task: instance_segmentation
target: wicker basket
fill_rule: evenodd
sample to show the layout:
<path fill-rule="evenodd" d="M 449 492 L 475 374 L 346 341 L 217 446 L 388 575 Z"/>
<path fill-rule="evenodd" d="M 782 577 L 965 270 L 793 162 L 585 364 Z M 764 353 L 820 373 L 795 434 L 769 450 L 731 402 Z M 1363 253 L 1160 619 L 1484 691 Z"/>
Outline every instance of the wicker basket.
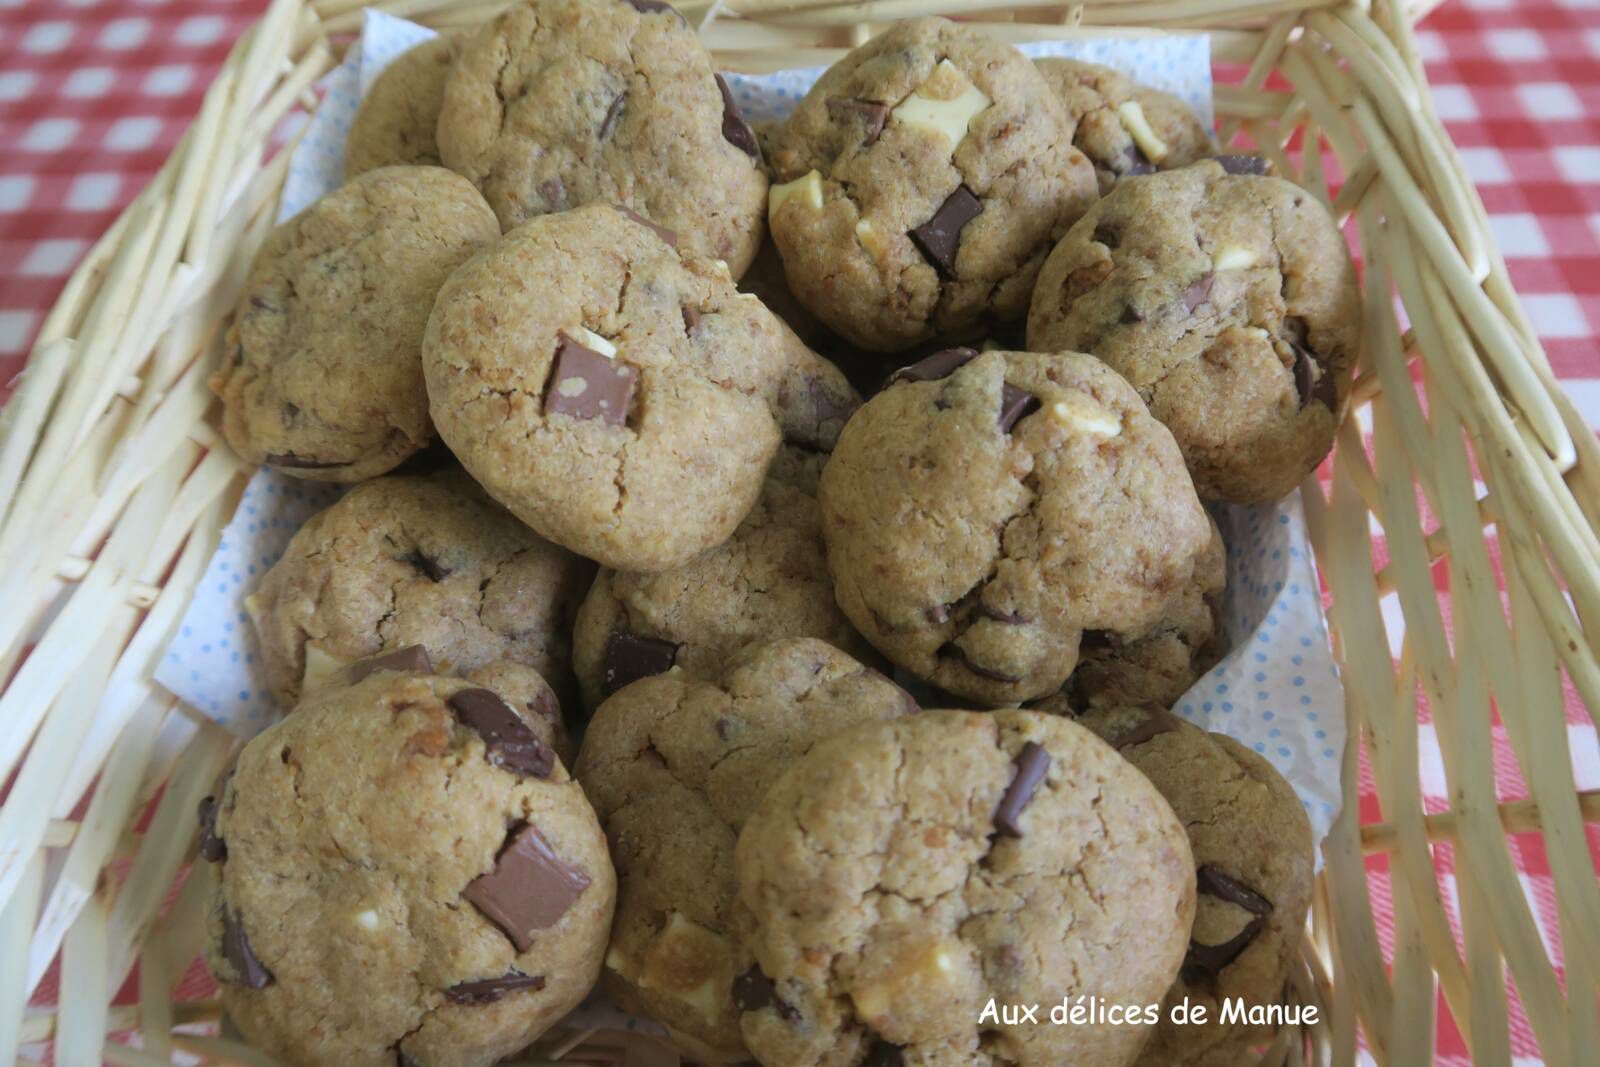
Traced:
<path fill-rule="evenodd" d="M 1342 766 L 1345 807 L 1330 836 L 1295 994 L 1322 1007 L 1318 1025 L 1281 1035 L 1263 1063 L 1352 1064 L 1362 1042 L 1379 1063 L 1414 1065 L 1432 1061 L 1439 994 L 1479 1064 L 1509 1063 L 1508 985 L 1514 982 L 1547 1063 L 1591 1062 L 1600 1046 L 1595 990 L 1600 968 L 1600 896 L 1584 821 L 1600 819 L 1600 796 L 1576 791 L 1563 718 L 1563 671 L 1592 714 L 1600 707 L 1600 669 L 1587 625 L 1600 625 L 1600 449 L 1557 384 L 1508 280 L 1479 201 L 1431 106 L 1410 26 L 1429 4 L 1308 0 L 1113 0 L 1012 10 L 1003 0 L 743 0 L 681 3 L 725 68 L 755 70 L 827 63 L 892 19 L 923 13 L 961 14 L 1008 41 L 1196 27 L 1212 30 L 1216 57 L 1242 78 L 1216 89 L 1224 136 L 1249 140 L 1353 226 L 1365 259 L 1364 351 L 1353 417 L 1341 428 L 1329 481 L 1306 484 L 1308 522 L 1333 599 L 1331 617 L 1353 728 Z M 0 672 L 0 782 L 12 779 L 0 816 L 0 1063 L 16 1062 L 19 1046 L 52 1042 L 55 1063 L 169 1064 L 175 1052 L 214 1062 L 270 1062 L 216 1032 L 217 1004 L 172 1001 L 200 948 L 211 867 L 194 859 L 194 809 L 234 746 L 230 737 L 157 687 L 151 675 L 249 473 L 218 439 L 205 380 L 244 270 L 271 224 L 289 153 L 271 139 L 289 111 L 318 106 L 311 85 L 331 68 L 360 18 L 360 0 L 278 0 L 226 61 L 195 123 L 162 171 L 92 250 L 46 321 L 19 391 L 0 416 Z M 1566 952 L 1562 987 L 1513 867 L 1507 833 L 1543 834 Z M 561 1033 L 542 1044 L 538 1061 L 674 1063 L 621 1036 Z M 1453 806 L 1430 815 L 1420 799 L 1417 708 L 1425 700 L 1436 724 Z M 478 22 L 501 5 L 470 0 L 389 0 L 387 10 L 440 27 Z M 1532 798 L 1500 804 L 1490 741 L 1496 708 Z M 1458 944 L 1443 906 L 1431 849 L 1446 840 L 1454 845 L 1462 938 Z M 1392 950 L 1381 948 L 1369 897 L 1369 870 L 1388 881 L 1395 915 Z M 1356 796 L 1363 745 L 1384 820 L 1363 822 Z M 62 960 L 59 1006 L 26 1007 L 58 949 Z M 1407 622 L 1399 662 L 1391 655 L 1380 602 L 1394 594 Z M 1435 590 L 1436 571 L 1448 577 L 1454 634 L 1448 636 Z M 1299 145 L 1325 145 L 1344 179 L 1331 196 L 1322 152 L 1299 153 Z M 137 1002 L 112 1003 L 137 962 Z M 1375 533 L 1387 539 L 1387 564 L 1374 565 Z"/>

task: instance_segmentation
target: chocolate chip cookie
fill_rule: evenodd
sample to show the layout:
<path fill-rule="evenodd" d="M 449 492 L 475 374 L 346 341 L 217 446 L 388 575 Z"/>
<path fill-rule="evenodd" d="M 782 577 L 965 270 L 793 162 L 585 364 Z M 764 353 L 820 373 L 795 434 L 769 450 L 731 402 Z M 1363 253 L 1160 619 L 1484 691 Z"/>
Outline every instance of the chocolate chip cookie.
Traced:
<path fill-rule="evenodd" d="M 520 0 L 468 39 L 447 83 L 437 131 L 444 164 L 475 181 L 507 230 L 535 216 L 597 202 L 622 204 L 678 232 L 687 250 L 726 261 L 735 278 L 744 272 L 762 239 L 767 183 L 756 139 L 698 37 L 673 7 L 651 0 Z"/>
<path fill-rule="evenodd" d="M 617 917 L 607 958 L 606 981 L 623 1005 L 665 1023 L 678 1049 L 698 1063 L 746 1062 L 733 990 L 750 962 L 734 940 L 732 913 L 735 892 L 733 854 L 738 831 L 762 794 L 784 768 L 819 740 L 849 726 L 892 719 L 917 710 L 903 690 L 831 646 L 815 639 L 789 639 L 744 648 L 718 673 L 701 680 L 679 671 L 631 684 L 603 704 L 589 725 L 576 773 L 604 824 L 619 874 Z"/>
<path fill-rule="evenodd" d="M 1071 59 L 1051 57 L 1034 60 L 1036 67 L 1064 105 L 1073 143 L 1093 163 L 1102 194 L 1108 192 L 1118 177 L 1181 167 L 1212 154 L 1212 137 L 1191 110 L 1175 96 L 1142 86 L 1110 67 Z"/>
<path fill-rule="evenodd" d="M 595 205 L 532 219 L 452 275 L 439 294 L 428 326 L 423 360 L 433 418 L 444 441 L 488 492 L 545 537 L 607 566 L 633 572 L 671 569 L 726 540 L 754 504 L 781 437 L 820 448 L 830 444 L 857 401 L 840 371 L 808 349 L 755 298 L 738 293 L 721 263 L 679 251 L 677 235 L 616 206 Z"/>
<path fill-rule="evenodd" d="M 202 854 L 219 863 L 205 954 L 229 1015 L 255 1046 L 283 1062 L 347 1065 L 488 1065 L 528 1044 L 579 1002 L 596 981 L 604 954 L 615 899 L 615 876 L 594 811 L 558 759 L 496 694 L 460 680 L 378 669 L 354 685 L 322 690 L 245 746 L 223 790 L 202 810 Z"/>
<path fill-rule="evenodd" d="M 1209 1009 L 1206 1024 L 1178 1026 L 1163 1020 L 1138 1063 L 1154 1067 L 1182 1064 L 1227 1067 L 1247 1060 L 1247 1048 L 1272 1040 L 1272 1029 L 1221 1023 L 1220 1004 L 1229 997 L 1247 1006 L 1283 1004 L 1287 977 L 1298 954 L 1310 900 L 1314 866 L 1312 834 L 1305 812 L 1292 788 L 1265 759 L 1230 737 L 1201 730 L 1157 706 L 1105 708 L 1088 714 L 1080 720 L 1116 748 L 1143 773 L 1170 804 L 1187 831 L 1198 872 L 1198 896 L 1193 934 L 1180 976 L 1168 995 L 1168 1003 L 1186 998 Z"/>
<path fill-rule="evenodd" d="M 1078 662 L 1065 688 L 1076 707 L 1154 703 L 1171 706 L 1222 657 L 1224 650 L 1220 623 L 1226 580 L 1226 550 L 1215 522 L 1211 522 L 1211 539 L 1197 562 L 1189 581 L 1174 587 L 1156 622 L 1137 631 L 1086 630 L 1080 641 Z"/>
<path fill-rule="evenodd" d="M 938 711 L 852 729 L 819 742 L 772 785 L 744 826 L 736 851 L 741 929 L 756 963 L 733 987 L 746 1044 L 761 1063 L 789 1067 L 826 1064 L 1116 1065 L 1130 1062 L 1153 1026 L 1144 1007 L 1158 1001 L 1182 963 L 1195 905 L 1193 863 L 1182 826 L 1150 783 L 1086 730 L 1067 720 L 1028 711 L 981 713 Z M 1054 1026 L 1047 1020 L 1051 1006 L 1091 996 L 1126 1010 L 1117 1018 Z M 999 1005 L 1041 1005 L 1039 1022 L 1014 1021 L 985 1012 L 991 998 Z"/>
<path fill-rule="evenodd" d="M 1273 177 L 1228 173 L 1214 161 L 1118 184 L 1057 246 L 1039 277 L 1028 319 L 1028 348 L 1039 351 L 1070 349 L 1093 352 L 1135 386 L 1157 419 L 1173 431 L 1202 498 L 1242 503 L 1273 501 L 1292 491 L 1327 454 L 1346 404 L 1360 337 L 1359 292 L 1345 239 L 1321 202 L 1293 184 Z"/>
<path fill-rule="evenodd" d="M 1140 632 L 1157 624 L 1174 591 L 1193 583 L 1212 533 L 1173 441 L 1124 380 L 1091 356 L 951 349 L 904 369 L 849 422 L 820 480 L 823 531 L 839 606 L 862 634 L 901 668 L 961 697 L 994 705 L 1038 698 L 1060 688 L 1077 663 L 1083 631 Z"/>
<path fill-rule="evenodd" d="M 489 498 L 458 469 L 420 477 L 387 477 L 363 484 L 305 523 L 247 601 L 258 634 L 264 679 L 282 709 L 292 708 L 304 692 L 340 679 L 351 662 L 413 645 L 424 646 L 439 673 L 465 672 L 502 659 L 533 667 L 569 703 L 576 695 L 570 663 L 572 619 L 594 572 L 593 565 L 534 533 Z"/>
<path fill-rule="evenodd" d="M 483 199 L 465 179 L 437 167 L 392 167 L 366 172 L 279 226 L 265 242 L 250 271 L 225 341 L 226 365 L 211 377 L 211 387 L 222 399 L 222 428 L 231 447 L 248 462 L 272 466 L 291 476 L 350 483 L 388 472 L 426 444 L 432 435 L 419 357 L 421 341 L 434 296 L 451 271 L 498 237 L 498 226 Z"/>
<path fill-rule="evenodd" d="M 873 654 L 837 607 L 822 545 L 816 487 L 824 456 L 784 447 L 780 451 L 754 508 L 726 543 L 672 570 L 649 575 L 602 569 L 579 610 L 573 636 L 573 662 L 587 706 L 592 708 L 630 681 L 676 667 L 703 678 L 717 678 L 728 658 L 748 644 L 788 637 L 817 637 L 860 658 Z"/>
<path fill-rule="evenodd" d="M 791 287 L 801 303 L 845 338 L 868 350 L 901 351 L 930 338 L 975 330 L 984 321 L 1022 318 L 1040 265 L 1054 243 L 1096 197 L 1093 169 L 1072 143 L 1062 108 L 1034 66 L 1012 47 L 941 18 L 923 18 L 901 22 L 853 51 L 822 75 L 786 122 L 771 134 L 773 179 L 767 217 Z"/>
<path fill-rule="evenodd" d="M 441 36 L 422 42 L 398 57 L 372 82 L 353 119 L 345 145 L 344 172 L 346 180 L 369 170 L 388 165 L 442 165 L 435 134 L 447 77 L 461 41 L 456 36 Z"/>

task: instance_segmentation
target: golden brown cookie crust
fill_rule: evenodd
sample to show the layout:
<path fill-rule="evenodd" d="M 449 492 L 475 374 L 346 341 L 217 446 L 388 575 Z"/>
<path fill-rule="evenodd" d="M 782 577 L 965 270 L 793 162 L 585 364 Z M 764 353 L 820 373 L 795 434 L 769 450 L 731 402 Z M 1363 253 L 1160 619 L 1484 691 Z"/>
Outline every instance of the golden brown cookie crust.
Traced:
<path fill-rule="evenodd" d="M 1131 383 L 1177 440 L 1203 499 L 1248 503 L 1276 500 L 1293 490 L 1326 456 L 1347 401 L 1360 338 L 1360 295 L 1345 239 L 1320 201 L 1291 183 L 1272 177 L 1228 174 L 1214 161 L 1118 183 L 1061 241 L 1041 272 L 1028 318 L 1029 349 L 1092 351 Z"/>
<path fill-rule="evenodd" d="M 624 1005 L 666 1024 L 680 1050 L 698 1062 L 731 1063 L 748 1059 L 730 990 L 749 962 L 734 938 L 732 913 L 734 897 L 733 853 L 736 837 L 751 809 L 782 770 L 821 738 L 864 722 L 885 721 L 917 710 L 907 695 L 890 681 L 822 641 L 800 638 L 751 646 L 734 656 L 720 673 L 701 681 L 680 671 L 634 683 L 605 702 L 590 723 L 576 773 L 597 810 L 608 835 L 619 872 L 619 906 L 607 960 L 606 983 Z"/>
<path fill-rule="evenodd" d="M 1038 269 L 1050 247 L 1096 197 L 1092 168 L 1071 143 L 1059 103 L 1032 65 L 1013 48 L 942 18 L 903 21 L 846 55 L 819 79 L 786 122 L 771 134 L 774 187 L 819 172 L 816 203 L 808 192 L 784 198 L 768 217 L 790 287 L 801 303 L 849 341 L 869 350 L 899 351 L 934 337 L 971 331 L 985 319 L 1012 320 L 1022 317 Z M 961 226 L 947 265 L 934 262 L 912 237 L 953 197 L 982 211 Z M 926 99 L 957 98 L 962 86 L 986 100 L 968 96 L 979 109 L 944 134 L 912 119 L 929 111 Z"/>
<path fill-rule="evenodd" d="M 395 59 L 374 81 L 358 107 L 345 144 L 344 173 L 346 180 L 378 167 L 394 165 L 442 165 L 436 138 L 436 129 L 446 81 L 461 40 L 453 35 L 433 38 L 415 46 Z"/>
<path fill-rule="evenodd" d="M 760 970 L 747 987 L 741 1023 L 748 1046 L 762 1063 L 796 1066 L 899 1062 L 1111 1067 L 1129 1062 L 1150 1030 L 1145 1024 L 1060 1026 L 979 1021 L 988 1002 L 1055 1005 L 1066 995 L 1140 1007 L 1159 1000 L 1182 960 L 1194 906 L 1193 863 L 1179 821 L 1148 782 L 1089 732 L 1066 720 L 1027 711 L 976 713 L 938 711 L 853 729 L 820 742 L 773 785 L 746 823 L 737 847 L 741 923 Z M 1006 797 L 1026 765 L 1027 803 Z M 1009 820 L 1020 837 L 999 829 Z"/>
<path fill-rule="evenodd" d="M 745 149 L 729 138 L 740 138 L 737 108 L 729 117 L 707 50 L 675 10 L 641 10 L 619 0 L 520 0 L 477 32 L 464 46 L 447 84 L 437 131 L 443 162 L 476 182 L 507 230 L 536 216 L 598 202 L 623 204 L 680 233 L 687 249 L 726 261 L 735 278 L 750 264 L 763 235 L 767 181 L 752 134 Z"/>
<path fill-rule="evenodd" d="M 381 671 L 353 686 L 323 691 L 245 746 L 215 812 L 215 833 L 225 850 L 213 899 L 206 956 L 229 1014 L 255 1046 L 287 1062 L 392 1067 L 400 1053 L 420 1065 L 489 1065 L 533 1040 L 580 1001 L 599 975 L 614 902 L 615 878 L 598 823 L 579 787 L 552 756 L 544 777 L 514 773 L 492 762 L 484 739 L 452 705 L 470 685 L 462 680 Z M 550 904 L 522 950 L 475 902 L 477 880 L 503 864 L 506 843 L 533 827 L 565 875 L 563 894 L 541 880 L 520 884 Z M 542 979 L 542 984 L 475 998 L 466 984 L 510 976 Z"/>
<path fill-rule="evenodd" d="M 432 435 L 420 364 L 421 341 L 433 298 L 452 270 L 498 237 L 498 227 L 478 192 L 460 176 L 435 167 L 393 167 L 369 171 L 313 204 L 272 232 L 253 263 L 225 342 L 225 365 L 212 376 L 211 387 L 223 400 L 222 428 L 231 447 L 249 463 L 270 465 L 291 476 L 350 483 L 386 473 L 426 444 Z"/>

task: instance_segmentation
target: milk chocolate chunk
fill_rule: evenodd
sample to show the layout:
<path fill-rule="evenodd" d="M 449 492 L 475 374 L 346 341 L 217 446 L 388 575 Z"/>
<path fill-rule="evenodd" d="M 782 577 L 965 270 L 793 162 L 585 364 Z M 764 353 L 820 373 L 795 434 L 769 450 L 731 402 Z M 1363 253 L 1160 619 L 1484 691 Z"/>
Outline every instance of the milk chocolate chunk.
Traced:
<path fill-rule="evenodd" d="M 1199 306 L 1208 301 L 1214 282 L 1214 276 L 1213 272 L 1207 272 L 1188 287 L 1183 297 L 1187 312 L 1191 313 Z"/>
<path fill-rule="evenodd" d="M 1154 173 L 1156 168 L 1139 148 L 1136 144 L 1130 144 L 1123 153 L 1127 163 L 1122 176 L 1137 176 Z"/>
<path fill-rule="evenodd" d="M 760 155 L 757 140 L 753 130 L 742 116 L 734 100 L 730 89 L 722 75 L 718 73 L 715 78 L 723 100 L 724 110 L 722 124 L 722 134 L 728 142 L 754 159 L 759 159 Z"/>
<path fill-rule="evenodd" d="M 777 997 L 775 983 L 762 972 L 758 966 L 752 966 L 732 982 L 732 997 L 735 1007 L 741 1012 L 757 1011 L 773 1006 L 780 1016 L 791 1022 L 798 1021 L 800 1016 L 798 1011 Z"/>
<path fill-rule="evenodd" d="M 260 990 L 274 983 L 273 975 L 254 954 L 240 916 L 235 910 L 224 907 L 223 918 L 222 953 L 244 984 L 250 988 Z"/>
<path fill-rule="evenodd" d="M 1246 154 L 1220 154 L 1212 157 L 1229 175 L 1265 176 L 1270 172 L 1270 162 L 1264 157 Z"/>
<path fill-rule="evenodd" d="M 667 244 L 675 249 L 678 247 L 678 236 L 676 231 L 658 224 L 641 214 L 625 206 L 613 204 L 616 210 L 631 220 L 654 231 Z"/>
<path fill-rule="evenodd" d="M 888 384 L 904 381 L 935 381 L 947 377 L 957 369 L 979 356 L 978 350 L 968 347 L 956 347 L 936 352 L 915 363 L 897 370 L 891 375 Z"/>
<path fill-rule="evenodd" d="M 528 975 L 514 969 L 499 977 L 460 983 L 445 990 L 446 999 L 458 1004 L 485 1004 L 497 1001 L 506 993 L 525 989 L 537 991 L 545 987 L 546 981 L 543 975 Z"/>
<path fill-rule="evenodd" d="M 829 390 L 821 381 L 814 378 L 809 380 L 807 390 L 815 410 L 818 422 L 824 422 L 834 419 L 845 420 L 854 413 L 858 406 L 854 399 L 847 395 L 837 395 Z"/>
<path fill-rule="evenodd" d="M 435 582 L 441 581 L 452 573 L 453 569 L 438 559 L 430 556 L 420 550 L 415 550 L 402 560 L 412 566 Z"/>
<path fill-rule="evenodd" d="M 1300 409 L 1305 409 L 1313 401 L 1322 403 L 1330 411 L 1337 411 L 1337 384 L 1330 368 L 1318 367 L 1311 353 L 1301 345 L 1291 341 L 1294 356 L 1293 373 Z"/>
<path fill-rule="evenodd" d="M 1239 907 L 1258 917 L 1268 916 L 1273 910 L 1273 903 L 1264 896 L 1226 873 L 1214 865 L 1204 864 L 1197 869 L 1197 891 L 1214 897 Z"/>
<path fill-rule="evenodd" d="M 945 645 L 939 650 L 941 655 L 947 655 L 957 660 L 970 672 L 979 677 L 1005 684 L 1018 684 L 1022 679 L 1018 676 L 1010 675 L 980 664 L 971 659 L 965 650 L 952 642 Z"/>
<path fill-rule="evenodd" d="M 548 778 L 554 766 L 555 758 L 553 751 L 536 737 L 520 716 L 494 692 L 480 687 L 460 690 L 447 700 L 461 723 L 480 735 L 485 742 L 487 759 L 494 765 L 523 777 Z"/>
<path fill-rule="evenodd" d="M 613 426 L 625 424 L 639 373 L 627 364 L 589 349 L 562 333 L 559 338 L 554 366 L 543 409 L 545 416 L 559 414 L 582 420 L 600 420 Z"/>
<path fill-rule="evenodd" d="M 938 604 L 924 610 L 924 616 L 929 623 L 935 625 L 941 625 L 950 619 L 949 605 Z"/>
<path fill-rule="evenodd" d="M 291 469 L 329 469 L 347 466 L 347 461 L 324 461 L 309 457 L 303 457 L 290 452 L 269 454 L 265 460 L 266 465 Z"/>
<path fill-rule="evenodd" d="M 955 261 L 963 228 L 983 211 L 981 200 L 964 184 L 957 187 L 928 221 L 909 231 L 908 235 L 929 262 L 947 280 L 955 277 Z"/>
<path fill-rule="evenodd" d="M 864 129 L 862 147 L 869 147 L 875 143 L 884 128 L 890 109 L 887 104 L 844 97 L 831 97 L 825 102 L 830 114 L 843 121 L 853 120 L 861 123 Z"/>
<path fill-rule="evenodd" d="M 702 314 L 699 309 L 691 305 L 683 305 L 681 311 L 686 335 L 692 335 L 701 322 Z"/>
<path fill-rule="evenodd" d="M 1000 428 L 1003 433 L 1010 433 L 1016 423 L 1039 408 L 1041 403 L 1034 395 L 1009 383 L 1003 383 L 1002 396 L 998 422 Z"/>
<path fill-rule="evenodd" d="M 1039 785 L 1044 779 L 1050 763 L 1049 753 L 1039 743 L 1028 741 L 1023 747 L 1014 761 L 1015 773 L 1002 798 L 994 816 L 994 825 L 999 833 L 1012 837 L 1022 837 L 1023 833 L 1018 820 L 1031 801 Z"/>
<path fill-rule="evenodd" d="M 215 833 L 215 824 L 219 801 L 218 797 L 208 795 L 201 800 L 198 807 L 199 833 L 198 851 L 201 857 L 209 862 L 220 862 L 227 859 L 226 843 Z"/>
<path fill-rule="evenodd" d="M 642 14 L 649 14 L 665 12 L 671 13 L 687 26 L 687 21 L 677 9 L 663 0 L 625 0 L 629 5 Z"/>
<path fill-rule="evenodd" d="M 348 669 L 347 679 L 353 684 L 378 671 L 391 671 L 429 674 L 433 673 L 431 658 L 423 645 L 410 645 L 388 653 L 358 661 Z"/>
<path fill-rule="evenodd" d="M 602 662 L 601 689 L 603 696 L 608 696 L 634 681 L 669 671 L 674 664 L 679 647 L 677 643 L 646 637 L 623 631 L 613 631 L 608 638 Z"/>
<path fill-rule="evenodd" d="M 516 829 L 498 856 L 493 870 L 475 879 L 463 889 L 462 896 L 505 933 L 520 954 L 533 945 L 532 932 L 555 925 L 590 884 L 589 876 L 561 861 L 532 824 L 524 823 Z"/>
<path fill-rule="evenodd" d="M 1182 722 L 1167 710 L 1155 705 L 1143 709 L 1143 717 L 1134 725 L 1108 739 L 1109 743 L 1118 750 L 1145 743 L 1157 736 L 1178 730 Z"/>
<path fill-rule="evenodd" d="M 597 132 L 597 140 L 604 141 L 609 138 L 621 116 L 625 103 L 626 92 L 618 94 L 613 100 L 608 109 Z"/>

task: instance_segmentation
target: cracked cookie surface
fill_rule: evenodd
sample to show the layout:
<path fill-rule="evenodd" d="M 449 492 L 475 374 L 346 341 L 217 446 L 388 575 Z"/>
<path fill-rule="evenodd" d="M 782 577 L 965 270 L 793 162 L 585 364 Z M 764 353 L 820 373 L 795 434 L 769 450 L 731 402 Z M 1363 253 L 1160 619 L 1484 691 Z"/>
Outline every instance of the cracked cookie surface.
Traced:
<path fill-rule="evenodd" d="M 573 632 L 573 665 L 587 706 L 593 708 L 644 667 L 676 666 L 697 677 L 717 678 L 729 657 L 748 644 L 791 637 L 816 637 L 859 658 L 872 653 L 837 606 L 822 543 L 816 485 L 825 456 L 785 447 L 780 450 L 754 508 L 726 542 L 678 568 L 650 575 L 601 569 L 579 609 Z M 665 653 L 649 664 L 635 665 L 623 640 L 612 635 L 625 635 L 671 646 L 670 661 Z"/>
<path fill-rule="evenodd" d="M 754 136 L 715 73 L 708 53 L 682 17 L 669 6 L 616 0 L 520 0 L 468 39 L 447 83 L 438 128 L 440 153 L 446 165 L 475 181 L 507 230 L 533 217 L 599 202 L 623 204 L 680 233 L 686 249 L 725 261 L 736 278 L 752 260 L 763 234 L 767 180 Z"/>
<path fill-rule="evenodd" d="M 917 710 L 906 693 L 890 681 L 822 641 L 801 638 L 751 646 L 732 658 L 721 672 L 703 680 L 678 671 L 634 683 L 606 701 L 591 720 L 575 773 L 595 807 L 607 834 L 618 873 L 618 907 L 604 976 L 623 1005 L 666 1024 L 678 1048 L 695 1062 L 730 1063 L 748 1059 L 733 998 L 734 984 L 750 962 L 735 940 L 732 915 L 735 893 L 733 855 L 738 831 L 762 794 L 783 769 L 821 738 L 862 723 L 888 720 Z"/>
<path fill-rule="evenodd" d="M 1091 166 L 1071 144 L 1060 105 L 1031 63 L 1013 48 L 941 18 L 903 21 L 851 52 L 822 75 L 786 121 L 769 135 L 774 182 L 768 219 L 791 288 L 800 302 L 845 338 L 868 350 L 898 351 L 937 336 L 973 330 L 984 321 L 1021 319 L 1039 267 L 1052 246 L 1097 195 Z"/>
<path fill-rule="evenodd" d="M 741 929 L 758 965 L 746 987 L 741 1024 L 748 1046 L 763 1064 L 795 1067 L 902 1063 L 1098 1067 L 1129 1063 L 1150 1029 L 1144 1025 L 979 1022 L 987 1002 L 1056 1005 L 1064 997 L 1097 996 L 1105 1003 L 1140 1006 L 1160 1000 L 1182 960 L 1195 904 L 1192 861 L 1181 825 L 1149 782 L 1089 732 L 1069 721 L 1025 710 L 978 713 L 935 711 L 847 731 L 818 743 L 771 787 L 746 823 L 736 848 Z"/>
<path fill-rule="evenodd" d="M 1132 383 L 1155 416 L 1173 432 L 1202 498 L 1248 504 L 1278 499 L 1294 489 L 1327 454 L 1347 401 L 1360 338 L 1360 297 L 1345 238 L 1321 203 L 1299 187 L 1274 177 L 1230 174 L 1208 161 L 1119 184 L 1064 237 L 1041 271 L 1028 317 L 1028 348 L 1036 350 L 1072 349 L 1092 352 Z"/>
<path fill-rule="evenodd" d="M 564 702 L 575 703 L 575 685 L 569 661 L 571 621 L 593 575 L 594 565 L 541 538 L 489 498 L 463 472 L 452 470 L 426 476 L 382 478 L 363 484 L 302 525 L 248 601 L 259 640 L 265 680 L 282 709 L 292 708 L 306 689 L 337 680 L 352 662 L 413 645 L 424 645 L 439 673 L 468 671 L 502 659 L 523 663 L 539 672 Z"/>
<path fill-rule="evenodd" d="M 521 734 L 496 697 L 459 680 L 385 670 L 349 687 L 323 690 L 245 746 L 201 836 L 219 862 L 205 954 L 229 1015 L 254 1045 L 283 1062 L 361 1067 L 484 1067 L 528 1044 L 579 1002 L 595 982 L 602 962 L 615 898 L 615 878 L 598 823 L 579 786 L 547 748 Z"/>
<path fill-rule="evenodd" d="M 377 167 L 393 165 L 442 165 L 435 134 L 446 80 L 460 44 L 459 36 L 437 36 L 404 52 L 380 73 L 361 101 L 345 142 L 344 173 L 346 180 Z"/>
<path fill-rule="evenodd" d="M 434 295 L 454 268 L 498 238 L 498 227 L 478 192 L 460 176 L 436 167 L 394 167 L 370 171 L 315 202 L 272 232 L 253 263 L 224 343 L 226 365 L 211 376 L 211 387 L 222 399 L 222 428 L 229 443 L 246 462 L 269 465 L 291 476 L 341 482 L 355 482 L 387 472 L 427 444 L 432 435 L 418 352 Z"/>
<path fill-rule="evenodd" d="M 1212 533 L 1169 432 L 1152 419 L 1131 387 L 1097 359 L 1076 353 L 1041 354 L 961 349 L 938 354 L 903 370 L 848 423 L 820 480 L 823 532 L 839 605 L 863 635 L 900 667 L 959 697 L 994 705 L 1036 699 L 1061 688 L 1077 661 L 1083 630 L 1137 631 L 1155 624 L 1174 591 L 1192 581 Z"/>
<path fill-rule="evenodd" d="M 633 571 L 667 570 L 726 540 L 754 504 L 781 437 L 809 447 L 827 448 L 858 400 L 839 370 L 805 347 L 758 299 L 738 292 L 720 263 L 677 251 L 672 234 L 610 206 L 596 205 L 531 220 L 453 275 L 441 291 L 428 326 L 423 359 L 433 417 L 443 440 L 489 493 L 544 536 L 606 566 Z"/>
<path fill-rule="evenodd" d="M 1138 84 L 1112 68 L 1076 60 L 1049 57 L 1033 60 L 1036 67 L 1064 106 L 1073 144 L 1093 163 L 1102 194 L 1109 192 L 1118 177 L 1184 166 L 1212 154 L 1212 138 L 1196 116 L 1179 98 Z"/>
<path fill-rule="evenodd" d="M 1151 1067 L 1178 1065 L 1228 1067 L 1248 1059 L 1247 1048 L 1272 1040 L 1272 1028 L 1224 1025 L 1219 1018 L 1223 998 L 1237 998 L 1249 1006 L 1283 1004 L 1287 977 L 1299 951 L 1311 895 L 1314 866 L 1312 834 L 1304 809 L 1293 789 L 1264 758 L 1229 736 L 1205 732 L 1156 706 L 1108 708 L 1088 713 L 1080 721 L 1118 749 L 1165 797 L 1186 829 L 1200 878 L 1193 941 L 1185 966 L 1167 996 L 1168 1003 L 1184 1000 L 1208 1007 L 1208 1023 L 1175 1027 L 1164 1018 L 1137 1063 Z"/>

